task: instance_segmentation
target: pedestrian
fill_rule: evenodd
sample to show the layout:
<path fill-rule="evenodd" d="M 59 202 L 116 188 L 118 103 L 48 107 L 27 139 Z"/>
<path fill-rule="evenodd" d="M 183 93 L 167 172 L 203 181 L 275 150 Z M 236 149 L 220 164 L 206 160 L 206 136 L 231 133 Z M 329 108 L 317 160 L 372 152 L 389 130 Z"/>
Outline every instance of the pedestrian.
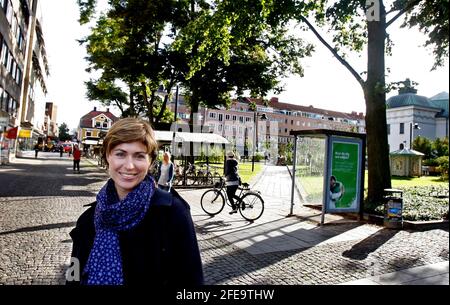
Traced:
<path fill-rule="evenodd" d="M 234 202 L 236 192 L 240 184 L 240 178 L 238 172 L 238 163 L 236 159 L 235 161 L 235 156 L 234 152 L 230 151 L 227 154 L 227 158 L 225 166 L 226 188 L 226 193 L 231 205 L 232 209 L 228 214 L 233 214 L 237 212 L 238 209 Z"/>
<path fill-rule="evenodd" d="M 80 166 L 81 154 L 81 150 L 79 149 L 77 144 L 74 145 L 73 158 L 73 171 L 77 170 L 78 172 L 79 174 L 80 172 Z"/>
<path fill-rule="evenodd" d="M 157 144 L 153 130 L 147 122 L 137 118 L 126 118 L 118 121 L 110 128 L 104 139 L 102 156 L 105 160 L 110 178 L 98 193 L 96 201 L 79 217 L 76 227 L 70 232 L 73 242 L 72 256 L 80 267 L 80 281 L 68 279 L 67 283 L 94 285 L 145 285 L 149 287 L 167 285 L 180 287 L 203 284 L 203 275 L 201 259 L 189 205 L 172 189 L 170 193 L 156 188 L 155 180 L 148 173 L 149 167 L 156 157 Z"/>
<path fill-rule="evenodd" d="M 170 153 L 165 151 L 163 155 L 163 159 L 160 163 L 158 167 L 158 172 L 156 180 L 158 181 L 158 188 L 170 192 L 171 187 L 174 176 L 174 164 L 171 162 L 170 157 Z"/>
<path fill-rule="evenodd" d="M 59 146 L 60 158 L 63 157 L 64 147 L 61 145 Z"/>
<path fill-rule="evenodd" d="M 35 144 L 34 148 L 35 154 L 35 158 L 39 157 L 38 156 L 39 148 L 38 142 L 37 144 Z"/>

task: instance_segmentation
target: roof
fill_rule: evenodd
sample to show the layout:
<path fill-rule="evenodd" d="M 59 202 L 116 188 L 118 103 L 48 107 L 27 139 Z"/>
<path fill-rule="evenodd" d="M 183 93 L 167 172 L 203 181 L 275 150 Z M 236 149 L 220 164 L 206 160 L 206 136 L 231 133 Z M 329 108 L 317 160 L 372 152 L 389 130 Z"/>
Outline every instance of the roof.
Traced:
<path fill-rule="evenodd" d="M 83 128 L 91 128 L 92 126 L 92 119 L 97 116 L 102 114 L 106 116 L 114 122 L 115 122 L 119 119 L 118 118 L 108 111 L 99 111 L 95 110 L 91 111 L 87 114 L 80 118 L 80 127 Z"/>
<path fill-rule="evenodd" d="M 341 112 L 322 109 L 313 107 L 312 105 L 308 106 L 296 105 L 297 104 L 282 103 L 278 102 L 278 98 L 271 98 L 269 102 L 269 106 L 278 110 L 300 111 L 305 112 L 324 115 L 325 116 L 329 116 L 348 119 L 353 120 L 365 120 L 363 113 L 355 113 L 357 112 L 347 113 Z M 260 99 L 250 98 L 245 98 L 245 101 L 239 101 L 242 102 L 255 102 L 255 104 L 260 106 L 264 106 L 264 102 Z"/>
<path fill-rule="evenodd" d="M 386 102 L 388 108 L 395 108 L 409 106 L 419 106 L 429 108 L 435 108 L 435 106 L 434 105 L 430 103 L 429 99 L 427 97 L 418 95 L 413 93 L 404 93 L 389 98 Z"/>
<path fill-rule="evenodd" d="M 327 129 L 310 129 L 306 130 L 292 130 L 290 131 L 290 135 L 298 136 L 313 137 L 317 137 L 319 138 L 327 136 L 337 136 L 352 137 L 356 138 L 365 139 L 367 135 L 360 133 L 356 133 L 337 130 Z"/>
<path fill-rule="evenodd" d="M 229 144 L 229 141 L 225 138 L 217 134 L 211 133 L 201 133 L 179 132 L 175 132 L 175 142 L 189 142 L 210 143 L 225 144 Z M 172 142 L 174 131 L 165 131 L 155 130 L 155 136 L 157 141 L 162 142 Z"/>
<path fill-rule="evenodd" d="M 447 100 L 448 102 L 449 98 L 449 93 L 444 91 L 442 92 L 441 92 L 430 98 L 431 101 L 438 100 Z"/>
<path fill-rule="evenodd" d="M 449 94 L 446 92 L 442 92 L 430 98 L 430 101 L 432 105 L 438 108 L 442 109 L 442 111 L 436 115 L 436 117 L 440 117 L 449 118 Z"/>
<path fill-rule="evenodd" d="M 389 154 L 391 155 L 395 155 L 412 156 L 424 156 L 424 154 L 420 152 L 416 151 L 412 149 L 406 149 L 405 147 L 405 149 L 394 151 Z"/>

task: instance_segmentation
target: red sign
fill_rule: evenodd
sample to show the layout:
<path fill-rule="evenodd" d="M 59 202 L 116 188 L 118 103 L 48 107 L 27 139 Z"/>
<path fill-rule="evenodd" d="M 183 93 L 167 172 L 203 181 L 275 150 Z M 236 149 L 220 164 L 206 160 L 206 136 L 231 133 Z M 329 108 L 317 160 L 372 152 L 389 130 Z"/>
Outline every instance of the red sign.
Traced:
<path fill-rule="evenodd" d="M 18 128 L 19 127 L 15 127 L 13 128 L 12 128 L 6 131 L 6 138 L 11 139 L 15 139 L 17 138 Z"/>

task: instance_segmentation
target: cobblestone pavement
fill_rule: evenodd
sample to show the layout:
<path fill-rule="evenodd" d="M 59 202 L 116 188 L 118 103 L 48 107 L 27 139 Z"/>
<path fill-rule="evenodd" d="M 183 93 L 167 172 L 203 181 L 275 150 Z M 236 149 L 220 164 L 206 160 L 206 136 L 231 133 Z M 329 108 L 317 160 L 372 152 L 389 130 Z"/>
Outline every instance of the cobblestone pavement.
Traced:
<path fill-rule="evenodd" d="M 285 212 L 289 207 L 285 197 L 287 193 L 278 186 L 273 186 L 274 195 L 265 214 L 265 220 L 257 224 L 244 224 L 238 214 L 233 218 L 224 211 L 222 218 L 207 218 L 198 206 L 202 190 L 180 192 L 191 204 L 204 266 L 206 284 L 336 284 L 421 265 L 449 261 L 449 230 L 432 230 L 420 232 L 390 230 L 372 227 L 364 228 L 365 234 L 353 234 L 351 238 L 332 238 L 332 234 L 348 234 L 363 227 L 353 223 L 342 223 L 330 224 L 319 236 L 329 236 L 328 242 L 313 243 L 282 251 L 273 248 L 263 253 L 254 250 L 259 248 L 242 246 L 250 240 L 258 245 L 260 235 L 247 235 L 251 231 L 266 235 L 266 240 L 275 241 L 277 237 L 261 230 L 277 225 L 289 227 L 296 218 L 285 218 Z M 103 171 L 83 161 L 81 165 L 81 174 L 72 173 L 72 161 L 66 157 L 59 159 L 59 154 L 42 153 L 39 158 L 20 158 L 10 165 L 0 167 L 0 284 L 62 284 L 64 271 L 68 263 L 72 244 L 68 234 L 84 209 L 83 205 L 92 202 L 107 177 Z M 317 231 L 316 223 L 298 219 L 302 229 L 286 234 L 300 238 Z M 276 173 L 266 174 L 275 178 Z M 296 207 L 295 213 L 302 212 Z"/>

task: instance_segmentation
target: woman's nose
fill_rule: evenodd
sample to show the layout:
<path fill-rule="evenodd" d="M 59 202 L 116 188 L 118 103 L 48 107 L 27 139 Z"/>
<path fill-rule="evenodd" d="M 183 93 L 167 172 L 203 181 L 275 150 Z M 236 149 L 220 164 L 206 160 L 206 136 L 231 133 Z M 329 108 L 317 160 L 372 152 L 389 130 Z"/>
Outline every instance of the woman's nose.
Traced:
<path fill-rule="evenodd" d="M 126 158 L 125 161 L 125 167 L 128 169 L 133 169 L 135 167 L 133 158 L 130 156 Z"/>

